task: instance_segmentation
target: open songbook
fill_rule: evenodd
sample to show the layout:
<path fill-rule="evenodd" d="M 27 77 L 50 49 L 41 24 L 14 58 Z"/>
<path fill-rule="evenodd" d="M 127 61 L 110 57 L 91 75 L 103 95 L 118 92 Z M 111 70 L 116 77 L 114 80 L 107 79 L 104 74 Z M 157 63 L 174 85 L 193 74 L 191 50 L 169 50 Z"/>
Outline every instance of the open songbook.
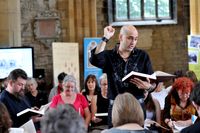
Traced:
<path fill-rule="evenodd" d="M 32 116 L 37 115 L 44 115 L 47 110 L 49 107 L 51 103 L 52 102 L 50 102 L 46 104 L 41 106 L 39 110 L 31 109 L 33 108 L 28 108 L 18 113 L 17 112 L 17 116 L 22 116 L 20 115 L 28 114 Z"/>
<path fill-rule="evenodd" d="M 36 133 L 36 130 L 33 122 L 31 118 L 30 120 L 21 126 L 20 128 L 24 129 L 24 132 L 22 133 Z"/>
<path fill-rule="evenodd" d="M 108 116 L 108 113 L 96 113 L 95 116 L 97 117 L 104 116 Z"/>
<path fill-rule="evenodd" d="M 186 126 L 177 122 L 175 122 L 174 125 L 174 130 L 176 130 L 180 131 L 185 128 L 189 126 Z"/>
<path fill-rule="evenodd" d="M 125 81 L 130 79 L 131 78 L 138 78 L 144 81 L 147 79 L 145 78 L 150 78 L 148 79 L 152 82 L 158 81 L 156 82 L 161 82 L 169 80 L 175 77 L 175 75 L 160 71 L 156 71 L 152 74 L 151 75 L 138 72 L 132 71 L 121 79 L 123 80 L 121 81 Z"/>
<path fill-rule="evenodd" d="M 144 128 L 147 128 L 148 130 L 148 126 L 149 128 L 151 124 L 156 124 L 156 126 L 157 126 L 168 131 L 170 130 L 170 129 L 163 126 L 155 121 L 148 119 L 146 119 L 144 123 Z"/>

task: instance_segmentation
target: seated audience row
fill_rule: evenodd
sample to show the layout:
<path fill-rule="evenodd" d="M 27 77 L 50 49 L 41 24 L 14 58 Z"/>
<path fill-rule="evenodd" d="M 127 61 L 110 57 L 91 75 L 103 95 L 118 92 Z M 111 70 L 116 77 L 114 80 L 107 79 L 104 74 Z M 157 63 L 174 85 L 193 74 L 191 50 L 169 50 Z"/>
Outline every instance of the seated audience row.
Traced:
<path fill-rule="evenodd" d="M 12 127 L 19 127 L 31 119 L 32 119 L 38 132 L 40 131 L 40 121 L 45 124 L 44 120 L 51 122 L 49 119 L 50 115 L 57 117 L 62 114 L 55 115 L 56 110 L 62 112 L 67 112 L 71 107 L 78 115 L 82 116 L 85 124 L 83 133 L 87 127 L 91 131 L 98 128 L 102 130 L 107 128 L 107 116 L 101 117 L 96 116 L 96 114 L 108 112 L 109 101 L 107 97 L 108 82 L 106 74 L 103 74 L 100 78 L 100 88 L 96 76 L 91 74 L 87 76 L 82 94 L 78 92 L 76 86 L 77 82 L 73 75 L 68 75 L 63 72 L 58 75 L 59 85 L 51 90 L 51 92 L 49 96 L 50 108 L 45 116 L 23 116 L 18 117 L 17 113 L 28 108 L 34 107 L 35 109 L 39 109 L 43 105 L 48 103 L 48 99 L 47 95 L 37 89 L 37 81 L 33 78 L 28 78 L 26 72 L 20 69 L 16 69 L 11 71 L 7 79 L 8 82 L 7 87 L 0 95 L 0 100 L 2 103 L 0 111 L 7 111 L 3 108 L 6 107 L 9 114 L 7 117 L 8 121 L 6 126 L 0 121 L 0 131 L 5 129 L 1 127 L 9 128 L 12 123 Z M 124 132 L 135 130 L 141 132 L 150 132 L 149 130 L 156 130 L 156 132 L 161 132 L 159 127 L 147 130 L 143 128 L 144 124 L 145 115 L 147 120 L 148 119 L 155 121 L 159 124 L 155 126 L 160 126 L 161 122 L 161 110 L 159 102 L 152 97 L 151 93 L 144 93 L 144 100 L 146 113 L 144 115 L 140 105 L 134 96 L 128 93 L 119 94 L 114 101 L 112 116 L 112 124 L 115 127 L 109 130 L 105 130 L 102 132 L 117 132 L 121 130 Z M 163 115 L 165 124 L 173 130 L 175 125 L 189 126 L 192 125 L 192 117 L 198 109 L 198 103 L 194 97 L 197 92 L 193 92 L 191 96 L 192 103 L 190 100 L 190 95 L 194 86 L 197 82 L 193 74 L 189 70 L 184 77 L 176 78 L 169 93 L 165 99 L 164 111 Z M 67 109 L 63 107 L 59 107 L 62 105 L 67 106 Z M 25 85 L 28 91 L 25 94 Z M 1 117 L 7 116 L 6 114 L 2 114 Z M 59 124 L 64 124 L 61 119 Z M 56 121 L 52 121 L 52 123 L 56 124 Z M 48 130 L 43 127 L 43 131 Z M 195 87 L 198 88 L 198 83 Z"/>

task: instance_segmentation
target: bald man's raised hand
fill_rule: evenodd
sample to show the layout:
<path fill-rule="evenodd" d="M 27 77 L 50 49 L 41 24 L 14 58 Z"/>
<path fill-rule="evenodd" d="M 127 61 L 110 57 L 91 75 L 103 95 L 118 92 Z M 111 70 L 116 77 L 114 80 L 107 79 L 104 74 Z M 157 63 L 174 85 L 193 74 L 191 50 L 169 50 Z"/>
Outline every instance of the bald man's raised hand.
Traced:
<path fill-rule="evenodd" d="M 106 26 L 104 29 L 104 37 L 105 37 L 109 40 L 114 34 L 115 33 L 115 29 L 111 26 Z"/>

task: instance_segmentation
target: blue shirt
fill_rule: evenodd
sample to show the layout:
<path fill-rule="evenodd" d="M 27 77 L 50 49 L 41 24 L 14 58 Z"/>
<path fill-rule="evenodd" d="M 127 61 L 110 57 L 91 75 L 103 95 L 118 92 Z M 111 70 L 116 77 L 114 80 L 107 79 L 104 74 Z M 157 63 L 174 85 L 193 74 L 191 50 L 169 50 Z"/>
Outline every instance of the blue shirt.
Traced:
<path fill-rule="evenodd" d="M 130 72 L 133 71 L 139 72 L 147 74 L 152 74 L 153 70 L 150 59 L 148 55 L 145 51 L 135 48 L 134 49 L 128 59 L 125 62 L 121 57 L 118 52 L 118 44 L 114 49 L 110 50 L 104 50 L 104 51 L 97 54 L 95 54 L 95 52 L 96 48 L 91 51 L 91 56 L 90 61 L 93 65 L 102 69 L 103 69 L 103 72 L 107 74 L 108 80 L 108 99 L 110 99 L 114 100 L 116 96 L 120 93 L 128 92 L 132 94 L 138 99 L 143 98 L 144 96 L 144 90 L 140 89 L 138 89 L 134 84 L 127 82 L 129 81 L 123 82 L 122 83 L 122 78 Z"/>
<path fill-rule="evenodd" d="M 18 98 L 8 92 L 9 91 L 4 90 L 3 91 L 0 96 L 0 101 L 5 104 L 5 105 L 7 108 L 13 123 L 12 126 L 13 127 L 19 127 L 25 123 L 29 120 L 31 116 L 23 115 L 19 117 L 17 117 L 17 113 L 18 113 L 28 108 L 32 108 L 31 107 L 28 100 L 24 97 Z"/>

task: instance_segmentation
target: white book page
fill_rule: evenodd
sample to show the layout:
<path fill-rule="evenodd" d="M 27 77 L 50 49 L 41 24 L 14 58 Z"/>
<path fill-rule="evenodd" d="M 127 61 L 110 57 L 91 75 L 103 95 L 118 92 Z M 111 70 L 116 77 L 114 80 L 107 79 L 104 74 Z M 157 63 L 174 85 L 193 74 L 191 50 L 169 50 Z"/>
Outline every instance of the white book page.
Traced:
<path fill-rule="evenodd" d="M 36 133 L 36 130 L 33 122 L 31 118 L 30 120 L 20 127 L 21 128 L 25 129 L 24 130 L 24 133 Z"/>
<path fill-rule="evenodd" d="M 98 117 L 99 116 L 108 116 L 108 113 L 97 113 L 94 115 Z"/>
<path fill-rule="evenodd" d="M 45 113 L 48 109 L 51 103 L 52 102 L 50 102 L 46 104 L 41 106 L 39 110 L 40 111 Z"/>

